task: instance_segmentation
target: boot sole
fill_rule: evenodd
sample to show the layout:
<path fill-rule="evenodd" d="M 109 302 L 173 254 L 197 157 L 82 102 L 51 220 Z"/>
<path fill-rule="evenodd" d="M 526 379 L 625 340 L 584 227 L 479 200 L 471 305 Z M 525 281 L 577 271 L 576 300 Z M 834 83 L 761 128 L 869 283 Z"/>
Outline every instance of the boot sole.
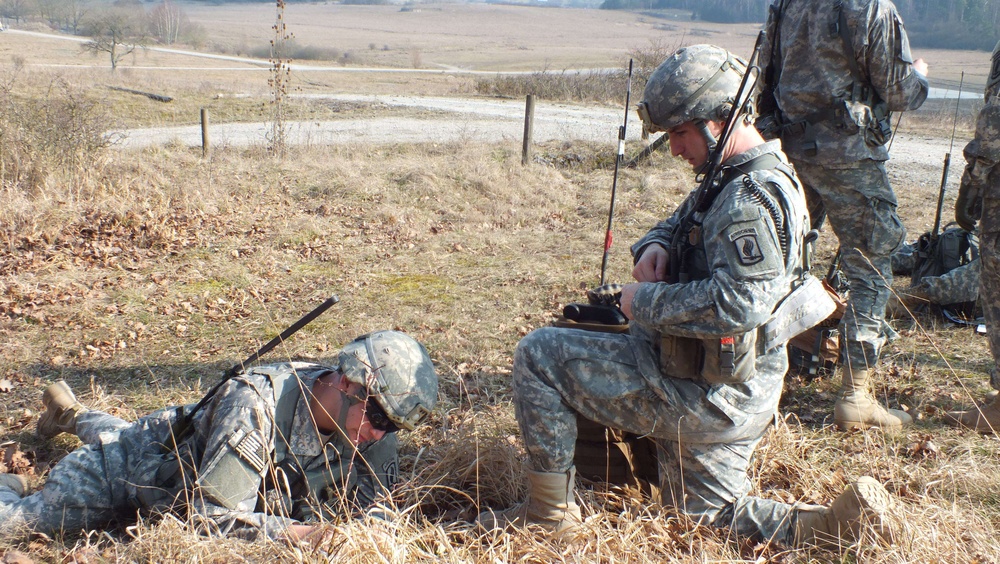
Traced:
<path fill-rule="evenodd" d="M 894 501 L 891 495 L 878 481 L 870 477 L 861 477 L 854 485 L 854 491 L 859 501 L 867 528 L 873 532 L 879 541 L 891 544 L 894 540 L 894 532 L 887 519 L 889 511 L 894 507 Z"/>
<path fill-rule="evenodd" d="M 50 439 L 62 433 L 58 428 L 55 411 L 53 407 L 56 402 L 56 393 L 62 394 L 66 394 L 75 401 L 75 395 L 72 390 L 64 380 L 58 380 L 43 391 L 42 402 L 45 409 L 40 416 L 36 426 L 36 435 L 42 438 Z"/>
<path fill-rule="evenodd" d="M 873 478 L 869 477 L 860 477 L 854 485 L 854 490 L 864 509 L 869 509 L 879 514 L 885 513 L 893 507 L 894 503 L 893 499 L 883 485 Z"/>

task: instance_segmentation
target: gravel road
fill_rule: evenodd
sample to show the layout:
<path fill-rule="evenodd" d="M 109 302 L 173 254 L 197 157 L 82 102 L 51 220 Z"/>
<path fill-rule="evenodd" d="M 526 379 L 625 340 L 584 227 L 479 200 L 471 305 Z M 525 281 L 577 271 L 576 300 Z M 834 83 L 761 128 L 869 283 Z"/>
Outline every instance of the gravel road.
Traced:
<path fill-rule="evenodd" d="M 525 103 L 522 99 L 417 97 L 341 94 L 337 95 L 311 95 L 307 97 L 332 102 L 380 105 L 428 112 L 427 117 L 405 117 L 350 119 L 323 121 L 292 121 L 285 123 L 288 143 L 318 145 L 353 143 L 397 143 L 468 140 L 512 143 L 519 147 L 523 136 Z M 538 100 L 536 104 L 533 136 L 536 141 L 568 140 L 607 141 L 610 147 L 616 143 L 617 131 L 623 116 L 620 108 L 553 103 Z M 939 184 L 943 158 L 949 147 L 949 140 L 934 136 L 900 133 L 893 143 L 889 169 L 895 184 L 935 187 Z M 175 142 L 190 146 L 201 146 L 201 131 L 199 126 L 130 129 L 119 146 L 126 149 L 134 149 Z M 211 124 L 210 139 L 214 147 L 264 145 L 269 128 L 266 123 Z M 950 170 L 949 184 L 957 187 L 964 163 L 961 156 L 963 141 L 959 140 L 953 152 L 953 165 Z M 640 125 L 632 113 L 626 137 L 630 153 L 638 152 L 640 146 Z"/>

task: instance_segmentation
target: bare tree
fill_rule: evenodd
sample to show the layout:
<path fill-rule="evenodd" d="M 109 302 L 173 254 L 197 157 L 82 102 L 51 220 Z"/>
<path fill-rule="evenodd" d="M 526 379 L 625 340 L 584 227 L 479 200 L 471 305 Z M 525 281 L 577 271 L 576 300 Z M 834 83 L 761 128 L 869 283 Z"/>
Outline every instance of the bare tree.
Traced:
<path fill-rule="evenodd" d="M 2 0 L 0 3 L 0 16 L 8 19 L 12 19 L 19 24 L 23 20 L 27 20 L 31 15 L 37 11 L 37 8 L 34 0 Z"/>
<path fill-rule="evenodd" d="M 148 17 L 140 3 L 117 4 L 94 11 L 84 24 L 85 34 L 90 36 L 91 40 L 83 45 L 83 49 L 97 54 L 106 53 L 110 56 L 112 71 L 116 70 L 119 62 L 125 57 L 134 52 L 136 48 L 145 46 L 148 41 Z"/>
<path fill-rule="evenodd" d="M 179 39 L 183 30 L 189 22 L 187 16 L 183 9 L 167 0 L 163 0 L 162 3 L 153 8 L 150 14 L 150 28 L 153 35 L 160 43 L 170 45 L 176 43 Z"/>

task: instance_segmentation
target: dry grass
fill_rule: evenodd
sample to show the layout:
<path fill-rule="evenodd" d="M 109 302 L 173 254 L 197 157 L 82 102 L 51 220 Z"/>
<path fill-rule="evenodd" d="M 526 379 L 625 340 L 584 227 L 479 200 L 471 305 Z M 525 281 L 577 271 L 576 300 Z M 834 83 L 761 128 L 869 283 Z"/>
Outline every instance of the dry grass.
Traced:
<path fill-rule="evenodd" d="M 331 292 L 345 300 L 270 358 L 326 358 L 353 335 L 376 328 L 397 326 L 428 345 L 442 380 L 442 402 L 431 427 L 405 437 L 405 484 L 396 497 L 401 519 L 390 524 L 337 523 L 326 550 L 349 561 L 662 561 L 829 559 L 833 553 L 788 552 L 778 546 L 752 546 L 725 533 L 694 526 L 672 512 L 597 491 L 581 493 L 588 517 L 588 536 L 577 543 L 553 543 L 522 534 L 487 540 L 467 526 L 476 505 L 505 506 L 522 497 L 521 449 L 509 399 L 510 352 L 521 335 L 550 321 L 552 314 L 596 280 L 610 171 L 609 148 L 569 143 L 539 151 L 552 163 L 521 168 L 516 148 L 470 145 L 292 149 L 283 163 L 265 159 L 257 151 L 221 152 L 207 163 L 187 149 L 170 148 L 120 154 L 102 166 L 106 183 L 64 206 L 40 206 L 37 219 L 6 235 L 0 306 L 5 347 L 0 354 L 0 372 L 14 384 L 4 403 L 2 439 L 16 441 L 32 458 L 36 483 L 73 442 L 42 443 L 31 436 L 40 388 L 57 377 L 67 378 L 87 402 L 129 419 L 166 403 L 194 400 L 220 372 Z M 997 560 L 997 440 L 954 431 L 940 424 L 939 411 L 981 396 L 988 357 L 984 341 L 970 342 L 964 330 L 935 327 L 926 335 L 902 322 L 902 339 L 888 349 L 881 393 L 917 414 L 918 427 L 898 435 L 833 433 L 827 426 L 835 386 L 827 379 L 804 382 L 790 377 L 783 409 L 790 421 L 771 432 L 761 449 L 753 480 L 762 496 L 826 504 L 854 477 L 865 474 L 879 478 L 899 497 L 907 523 L 897 548 L 846 547 L 844 558 L 880 562 Z M 40 558 L 62 559 L 78 552 L 136 560 L 193 559 L 319 561 L 323 556 L 280 546 L 202 540 L 171 519 L 108 535 L 14 545 Z M 661 155 L 645 168 L 624 171 L 611 279 L 625 280 L 629 269 L 624 246 L 680 201 L 687 172 Z M 955 375 L 963 375 L 968 391 L 957 386 Z"/>
<path fill-rule="evenodd" d="M 55 378 L 66 378 L 87 404 L 129 419 L 165 405 L 196 400 L 219 374 L 333 292 L 344 301 L 267 358 L 325 360 L 356 334 L 379 328 L 405 329 L 428 346 L 441 378 L 441 401 L 430 426 L 404 436 L 403 485 L 395 496 L 398 518 L 391 522 L 332 522 L 328 541 L 317 549 L 203 538 L 172 517 L 81 537 L 0 541 L 0 551 L 16 549 L 45 561 L 285 561 L 434 562 L 684 562 L 733 561 L 1000 562 L 1000 473 L 996 468 L 1000 441 L 943 426 L 940 411 L 969 404 L 984 394 L 990 358 L 984 338 L 944 324 L 930 313 L 894 322 L 902 337 L 888 347 L 879 372 L 879 396 L 908 408 L 918 423 L 901 434 L 837 433 L 829 427 L 836 386 L 828 377 L 808 381 L 789 375 L 782 409 L 785 421 L 768 433 L 752 474 L 756 494 L 786 501 L 827 503 L 858 475 L 873 475 L 900 499 L 901 534 L 895 547 L 853 546 L 840 552 L 794 551 L 775 545 L 754 545 L 720 530 L 707 529 L 631 496 L 586 489 L 579 492 L 587 519 L 586 536 L 571 542 L 552 542 L 524 533 L 485 538 L 467 525 L 478 505 L 505 506 L 522 498 L 523 454 L 510 401 L 510 356 L 520 336 L 551 321 L 553 314 L 597 282 L 614 148 L 569 141 L 538 147 L 536 163 L 521 168 L 519 147 L 469 143 L 291 148 L 283 161 L 268 159 L 262 148 L 217 151 L 209 161 L 187 147 L 170 146 L 136 152 L 96 149 L 82 166 L 53 163 L 32 184 L 4 178 L 0 203 L 0 381 L 0 441 L 13 441 L 35 488 L 53 464 L 77 443 L 68 438 L 44 442 L 33 437 L 41 389 Z M 658 154 L 641 168 L 622 171 L 609 279 L 624 282 L 631 271 L 626 245 L 676 206 L 690 186 L 687 168 Z M 932 215 L 940 168 L 931 162 L 924 171 L 893 172 L 906 224 L 917 234 Z M 136 87 L 147 81 L 186 93 L 188 110 L 227 87 L 222 80 L 191 83 L 186 77 L 135 71 L 118 79 Z M 117 116 L 158 125 L 176 118 L 85 84 L 88 71 L 60 73 L 73 88 L 120 105 Z M 267 77 L 261 73 L 248 100 L 228 102 L 232 119 L 250 119 Z M 950 123 L 930 112 L 903 123 L 910 131 L 950 132 Z M 29 66 L 21 83 L 36 97 L 53 78 Z M 425 66 L 439 55 L 434 48 L 420 45 Z M 829 258 L 833 243 L 827 232 L 820 257 Z M 339 88 L 342 78 L 332 74 L 324 88 Z M 462 87 L 437 81 L 426 89 Z"/>

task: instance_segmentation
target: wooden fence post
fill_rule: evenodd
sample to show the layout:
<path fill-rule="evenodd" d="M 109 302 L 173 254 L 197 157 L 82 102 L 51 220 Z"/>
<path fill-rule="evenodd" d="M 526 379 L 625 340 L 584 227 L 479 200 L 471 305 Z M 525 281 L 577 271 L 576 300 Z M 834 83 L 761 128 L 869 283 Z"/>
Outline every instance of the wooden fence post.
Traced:
<path fill-rule="evenodd" d="M 522 155 L 522 165 L 527 165 L 530 159 L 531 153 L 531 148 L 533 132 L 534 110 L 535 105 L 533 94 L 528 94 L 526 98 L 526 103 L 523 140 Z"/>
<path fill-rule="evenodd" d="M 209 132 L 209 114 L 207 108 L 200 108 L 202 142 L 202 154 L 203 158 L 208 157 L 210 149 Z"/>

